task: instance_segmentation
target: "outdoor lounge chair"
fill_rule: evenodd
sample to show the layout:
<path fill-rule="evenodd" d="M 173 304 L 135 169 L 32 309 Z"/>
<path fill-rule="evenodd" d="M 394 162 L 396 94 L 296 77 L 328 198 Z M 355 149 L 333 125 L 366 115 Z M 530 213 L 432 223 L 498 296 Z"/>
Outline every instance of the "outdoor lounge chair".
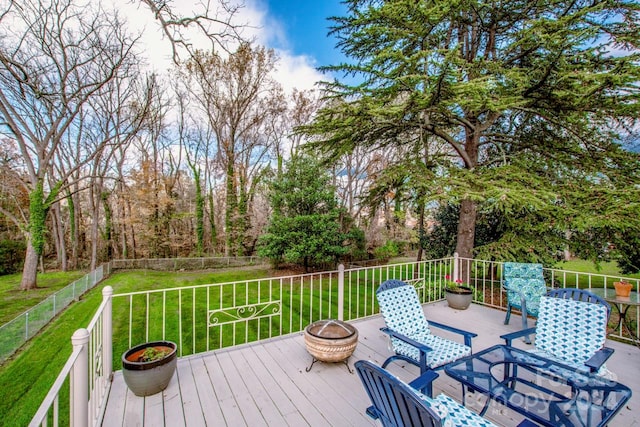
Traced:
<path fill-rule="evenodd" d="M 390 336 L 390 340 L 395 354 L 389 357 L 382 365 L 383 369 L 394 360 L 403 360 L 420 367 L 421 375 L 430 370 L 441 369 L 446 364 L 472 353 L 471 340 L 477 334 L 434 322 L 428 322 L 426 318 L 415 288 L 405 282 L 398 280 L 387 280 L 380 285 L 376 292 L 376 296 L 387 327 L 380 329 Z M 430 327 L 436 327 L 464 336 L 464 345 L 438 336 L 431 333 Z M 423 391 L 431 396 L 431 383 Z"/>
<path fill-rule="evenodd" d="M 527 315 L 538 317 L 538 310 L 541 296 L 545 295 L 547 291 L 543 274 L 543 269 L 542 264 L 505 262 L 503 267 L 502 284 L 507 292 L 507 310 L 504 325 L 509 324 L 512 308 L 522 311 L 522 329 L 528 328 Z M 530 343 L 528 336 L 525 336 L 525 342 Z"/>
<path fill-rule="evenodd" d="M 417 390 L 424 387 L 424 382 L 432 382 L 439 374 L 432 372 L 420 377 L 410 384 L 405 383 L 384 369 L 368 361 L 360 360 L 354 364 L 372 404 L 365 412 L 374 419 L 379 419 L 384 427 L 414 426 L 437 427 L 445 425 L 450 426 L 471 426 L 484 427 L 495 426 L 492 423 L 466 408 L 444 394 L 440 394 L 435 398 L 430 398 Z"/>
<path fill-rule="evenodd" d="M 606 307 L 607 311 L 607 320 L 609 317 L 611 312 L 611 308 L 609 303 L 603 298 L 593 293 L 586 290 L 575 288 L 559 288 L 548 291 L 547 296 L 551 297 L 569 299 L 586 302 L 592 303 L 601 304 Z"/>
<path fill-rule="evenodd" d="M 609 378 L 611 374 L 603 363 L 613 354 L 614 350 L 603 346 L 605 345 L 609 310 L 609 304 L 604 301 L 594 303 L 550 296 L 542 296 L 540 303 L 538 320 L 535 327 L 500 336 L 505 340 L 507 345 L 511 345 L 512 340 L 519 337 L 535 333 L 535 347 L 530 351 L 545 358 L 555 360 L 574 368 L 588 372 L 594 372 Z"/>

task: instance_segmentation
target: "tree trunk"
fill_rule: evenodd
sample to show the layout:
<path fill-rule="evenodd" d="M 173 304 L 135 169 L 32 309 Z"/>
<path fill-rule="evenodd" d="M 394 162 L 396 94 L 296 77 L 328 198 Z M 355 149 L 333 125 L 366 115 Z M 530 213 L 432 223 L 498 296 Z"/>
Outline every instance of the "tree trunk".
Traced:
<path fill-rule="evenodd" d="M 236 225 L 236 242 L 237 240 L 236 256 L 243 256 L 247 254 L 245 249 L 249 221 L 247 213 L 248 212 L 249 198 L 246 188 L 246 178 L 240 176 L 240 181 L 238 186 L 239 200 L 237 210 L 238 211 Z"/>
<path fill-rule="evenodd" d="M 59 266 L 62 271 L 68 271 L 68 264 L 66 250 L 65 229 L 59 202 L 58 204 L 57 202 L 52 209 L 53 230 L 53 234 Z"/>
<path fill-rule="evenodd" d="M 71 269 L 78 269 L 79 259 L 78 249 L 79 239 L 79 231 L 78 233 L 79 226 L 78 222 L 77 217 L 76 207 L 74 197 L 68 190 L 67 193 L 67 197 L 69 216 L 70 237 L 71 251 Z"/>
<path fill-rule="evenodd" d="M 425 205 L 422 201 L 422 195 L 418 202 L 418 252 L 416 258 L 418 262 L 422 260 L 423 249 L 423 245 L 425 234 L 426 234 L 424 225 L 425 219 Z"/>
<path fill-rule="evenodd" d="M 102 192 L 101 197 L 102 204 L 105 218 L 105 222 L 104 241 L 106 252 L 105 256 L 106 260 L 111 260 L 113 256 L 113 213 L 110 205 L 108 200 L 110 195 L 108 192 Z"/>
<path fill-rule="evenodd" d="M 218 250 L 218 244 L 217 240 L 218 240 L 217 232 L 215 220 L 215 210 L 213 192 L 212 190 L 209 190 L 209 221 L 211 232 L 211 254 L 215 254 Z"/>
<path fill-rule="evenodd" d="M 235 237 L 236 239 L 235 231 L 237 208 L 237 203 L 234 179 L 235 179 L 235 171 L 233 163 L 233 153 L 228 153 L 226 176 L 226 196 L 225 219 L 225 256 L 230 256 L 235 255 Z"/>
<path fill-rule="evenodd" d="M 137 256 L 137 245 L 135 235 L 135 229 L 133 224 L 131 221 L 130 228 L 130 232 L 131 240 L 130 238 L 131 244 L 131 248 L 130 255 L 134 260 Z M 132 218 L 132 213 L 131 202 L 127 198 L 126 205 L 129 218 Z M 125 253 L 125 259 L 129 257 Z"/>
<path fill-rule="evenodd" d="M 37 272 L 39 257 L 36 251 L 31 242 L 30 236 L 27 240 L 27 250 L 26 252 L 20 289 L 23 290 L 28 290 L 37 288 Z"/>
<path fill-rule="evenodd" d="M 461 258 L 472 258 L 473 254 L 477 207 L 475 203 L 471 200 L 466 199 L 461 201 L 457 238 L 456 251 Z"/>
<path fill-rule="evenodd" d="M 196 256 L 203 256 L 204 248 L 204 198 L 202 194 L 202 185 L 200 172 L 194 167 L 193 169 L 196 195 L 195 193 L 195 218 L 196 222 L 195 226 L 196 232 Z"/>
<path fill-rule="evenodd" d="M 97 257 L 99 238 L 98 227 L 100 218 L 99 211 L 102 188 L 101 182 L 94 182 L 90 187 L 90 194 L 89 196 L 92 220 L 90 228 L 91 236 L 91 248 L 90 269 L 93 270 L 97 267 Z"/>
<path fill-rule="evenodd" d="M 458 229 L 456 251 L 460 258 L 465 258 L 469 259 L 473 257 L 474 242 L 476 221 L 477 206 L 473 201 L 466 199 L 461 202 Z M 469 278 L 470 276 L 469 267 L 470 269 L 470 263 L 464 260 L 460 262 L 459 274 L 458 278 Z"/>
<path fill-rule="evenodd" d="M 418 203 L 418 249 L 416 259 L 417 263 L 422 260 L 423 250 L 423 246 L 425 231 L 424 227 L 425 211 L 424 203 L 420 200 Z M 418 278 L 420 273 L 419 270 L 420 269 L 419 264 L 416 263 L 414 269 L 414 278 Z"/>

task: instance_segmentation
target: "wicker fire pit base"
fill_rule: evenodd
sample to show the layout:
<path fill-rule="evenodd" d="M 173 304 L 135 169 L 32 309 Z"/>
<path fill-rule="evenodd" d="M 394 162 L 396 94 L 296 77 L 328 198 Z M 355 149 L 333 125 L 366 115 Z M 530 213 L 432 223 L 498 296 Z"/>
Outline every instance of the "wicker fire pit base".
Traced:
<path fill-rule="evenodd" d="M 339 320 L 331 319 L 326 320 L 319 320 L 307 326 L 304 334 L 307 351 L 312 355 L 313 359 L 311 365 L 305 370 L 309 372 L 316 361 L 331 362 L 344 362 L 347 366 L 349 372 L 353 373 L 348 364 L 348 359 L 354 351 L 357 345 L 358 339 L 358 331 L 354 326 Z"/>

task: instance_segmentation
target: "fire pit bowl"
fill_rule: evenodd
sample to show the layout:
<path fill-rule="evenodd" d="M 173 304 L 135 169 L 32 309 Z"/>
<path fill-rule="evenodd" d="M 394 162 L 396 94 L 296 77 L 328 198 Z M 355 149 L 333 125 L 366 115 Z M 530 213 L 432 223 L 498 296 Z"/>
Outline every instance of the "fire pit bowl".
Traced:
<path fill-rule="evenodd" d="M 351 356 L 357 346 L 358 338 L 358 330 L 353 326 L 340 320 L 330 319 L 317 321 L 307 326 L 304 333 L 305 342 L 307 350 L 313 357 L 312 364 L 306 369 L 308 373 L 316 361 L 331 362 L 343 362 L 347 363 L 347 359 Z"/>

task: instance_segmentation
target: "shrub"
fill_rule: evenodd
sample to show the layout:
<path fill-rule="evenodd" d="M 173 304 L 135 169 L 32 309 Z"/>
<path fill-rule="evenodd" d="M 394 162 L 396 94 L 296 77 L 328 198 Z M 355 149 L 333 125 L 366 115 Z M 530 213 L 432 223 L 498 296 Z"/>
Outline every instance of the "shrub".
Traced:
<path fill-rule="evenodd" d="M 377 259 L 389 259 L 398 256 L 400 253 L 400 249 L 397 242 L 389 240 L 382 246 L 374 249 L 374 254 Z"/>
<path fill-rule="evenodd" d="M 0 240 L 0 275 L 12 274 L 20 271 L 23 263 L 26 249 L 25 242 L 21 241 L 7 240 Z"/>

